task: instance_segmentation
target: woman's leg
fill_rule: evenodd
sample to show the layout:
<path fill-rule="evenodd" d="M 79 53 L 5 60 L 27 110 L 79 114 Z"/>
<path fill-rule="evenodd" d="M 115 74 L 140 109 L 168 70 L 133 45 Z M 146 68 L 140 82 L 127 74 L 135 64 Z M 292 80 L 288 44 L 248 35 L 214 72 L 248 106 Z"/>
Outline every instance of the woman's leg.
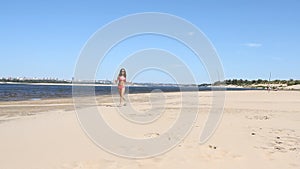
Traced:
<path fill-rule="evenodd" d="M 121 90 L 121 97 L 124 102 L 126 101 L 124 95 L 125 97 L 125 88 L 124 86 Z M 124 106 L 126 104 L 125 102 Z"/>
<path fill-rule="evenodd" d="M 119 93 L 120 97 L 120 101 L 119 105 L 123 104 L 122 103 L 122 88 L 118 88 Z"/>

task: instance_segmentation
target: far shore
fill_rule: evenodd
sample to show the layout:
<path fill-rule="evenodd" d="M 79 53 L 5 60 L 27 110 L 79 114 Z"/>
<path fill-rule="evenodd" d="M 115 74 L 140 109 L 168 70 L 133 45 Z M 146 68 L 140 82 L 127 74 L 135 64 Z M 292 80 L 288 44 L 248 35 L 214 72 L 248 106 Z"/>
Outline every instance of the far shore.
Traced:
<path fill-rule="evenodd" d="M 65 86 L 71 86 L 75 84 L 71 83 L 34 83 L 18 82 L 0 82 L 0 84 L 17 84 L 32 85 L 50 85 Z M 76 84 L 78 85 L 93 86 L 112 86 L 116 84 Z"/>

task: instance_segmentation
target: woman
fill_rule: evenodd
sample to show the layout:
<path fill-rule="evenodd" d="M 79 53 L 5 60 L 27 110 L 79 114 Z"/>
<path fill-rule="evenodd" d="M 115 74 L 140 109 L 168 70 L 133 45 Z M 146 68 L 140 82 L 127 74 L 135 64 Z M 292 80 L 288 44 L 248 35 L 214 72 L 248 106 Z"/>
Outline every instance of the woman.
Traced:
<path fill-rule="evenodd" d="M 115 81 L 118 82 L 118 89 L 120 97 L 120 105 L 118 106 L 122 106 L 122 102 L 123 101 L 125 102 L 126 101 L 124 96 L 125 92 L 126 75 L 126 70 L 123 68 L 122 68 L 119 73 L 118 77 L 119 78 Z M 125 107 L 126 105 L 126 103 L 123 104 Z"/>

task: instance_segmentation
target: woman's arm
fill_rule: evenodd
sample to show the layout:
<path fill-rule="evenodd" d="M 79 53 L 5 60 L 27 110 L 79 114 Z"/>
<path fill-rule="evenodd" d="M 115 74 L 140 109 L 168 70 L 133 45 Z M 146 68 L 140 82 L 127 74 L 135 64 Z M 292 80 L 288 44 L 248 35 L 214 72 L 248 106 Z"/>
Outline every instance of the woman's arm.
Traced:
<path fill-rule="evenodd" d="M 117 84 L 119 80 L 119 76 L 116 80 L 113 81 Z"/>

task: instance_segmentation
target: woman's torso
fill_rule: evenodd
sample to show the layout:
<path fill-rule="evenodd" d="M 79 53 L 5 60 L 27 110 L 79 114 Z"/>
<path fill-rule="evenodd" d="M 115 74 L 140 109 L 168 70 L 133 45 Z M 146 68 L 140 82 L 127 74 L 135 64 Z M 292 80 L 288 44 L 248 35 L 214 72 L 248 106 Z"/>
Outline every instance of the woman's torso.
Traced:
<path fill-rule="evenodd" d="M 126 79 L 127 78 L 123 76 L 119 76 L 118 79 L 119 82 L 118 85 L 123 85 L 121 86 L 125 85 Z"/>

